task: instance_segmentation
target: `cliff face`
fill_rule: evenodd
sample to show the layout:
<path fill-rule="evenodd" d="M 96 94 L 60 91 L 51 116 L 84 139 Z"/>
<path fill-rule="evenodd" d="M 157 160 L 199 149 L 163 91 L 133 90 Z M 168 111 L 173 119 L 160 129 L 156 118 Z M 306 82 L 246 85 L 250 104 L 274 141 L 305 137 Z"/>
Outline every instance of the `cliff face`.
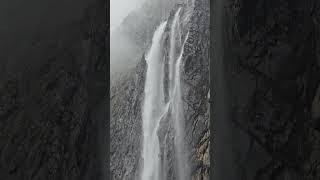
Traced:
<path fill-rule="evenodd" d="M 208 102 L 209 88 L 209 46 L 210 42 L 209 29 L 209 18 L 210 14 L 209 7 L 209 1 L 205 0 L 200 0 L 198 1 L 194 1 L 194 6 L 183 6 L 183 14 L 180 19 L 183 19 L 190 14 L 190 19 L 184 32 L 185 36 L 188 32 L 188 36 L 184 48 L 184 52 L 182 60 L 181 80 L 182 86 L 182 96 L 184 117 L 185 137 L 183 138 L 186 144 L 186 148 L 190 151 L 188 154 L 188 160 L 190 164 L 192 179 L 209 179 L 209 168 L 210 164 L 209 155 L 210 134 L 209 129 L 209 106 Z M 161 143 L 161 155 L 164 166 L 164 173 L 167 179 L 176 179 L 175 168 L 176 160 L 174 155 L 175 151 L 174 144 L 174 125 L 171 119 L 167 118 L 161 122 L 158 135 Z M 177 8 L 174 8 L 168 21 L 168 27 L 166 47 L 169 47 L 169 32 L 172 27 L 172 20 Z M 164 50 L 169 53 L 169 48 Z M 165 59 L 169 59 L 168 54 Z"/>
<path fill-rule="evenodd" d="M 141 110 L 143 98 L 146 67 L 147 69 L 146 62 L 143 55 L 141 60 L 133 72 L 131 72 L 121 78 L 111 89 L 111 111 L 110 134 L 110 143 L 111 147 L 110 152 L 110 160 L 111 178 L 115 180 L 118 179 L 135 179 L 139 174 L 139 164 L 141 156 L 142 134 L 142 112 Z"/>
<path fill-rule="evenodd" d="M 199 0 L 193 2 L 195 3 L 193 13 L 191 17 L 190 24 L 189 37 L 187 41 L 185 54 L 183 62 L 183 73 L 182 78 L 183 84 L 182 88 L 183 90 L 184 112 L 186 113 L 185 117 L 186 123 L 186 140 L 190 145 L 191 148 L 192 176 L 194 180 L 209 179 L 209 169 L 210 165 L 209 152 L 210 137 L 209 124 L 209 105 L 208 101 L 209 97 L 209 62 L 210 34 L 209 30 L 210 18 L 210 0 Z"/>
<path fill-rule="evenodd" d="M 186 4 L 182 5 L 183 13 L 181 20 L 190 14 L 190 19 L 183 33 L 183 38 L 189 30 L 189 35 L 185 45 L 181 68 L 182 95 L 186 134 L 184 140 L 190 150 L 188 158 L 190 162 L 191 168 L 192 179 L 209 179 L 209 108 L 207 99 L 209 94 L 209 17 L 209 0 L 195 0 L 194 5 L 187 8 Z M 133 71 L 124 76 L 118 81 L 114 85 L 111 89 L 111 170 L 113 179 L 132 179 L 137 178 L 140 172 L 141 163 L 142 137 L 142 124 L 141 109 L 144 96 L 144 87 L 145 75 L 147 68 L 144 56 L 140 62 Z M 168 179 L 175 179 L 176 175 L 174 149 L 173 141 L 174 137 L 173 122 L 166 118 L 161 120 L 159 129 L 157 134 L 160 142 L 160 154 L 163 167 L 162 175 Z M 172 6 L 166 29 L 164 52 L 169 52 L 169 33 L 172 26 L 173 17 L 176 11 L 179 6 Z M 164 61 L 169 58 L 167 53 Z"/>
<path fill-rule="evenodd" d="M 224 64 L 226 88 L 228 88 L 227 96 L 229 97 L 228 106 L 230 114 L 230 140 L 224 142 L 233 144 L 232 151 L 237 176 L 246 179 L 319 179 L 319 169 L 317 161 L 319 157 L 319 151 L 317 147 L 319 143 L 319 131 L 318 126 L 320 71 L 319 60 L 319 2 L 295 0 L 272 1 L 262 0 L 257 1 L 245 0 L 231 0 L 224 3 L 225 8 L 223 21 L 224 41 Z M 218 97 L 222 92 L 216 92 Z M 225 146 L 222 143 L 215 146 Z"/>
<path fill-rule="evenodd" d="M 50 13 L 56 14 L 61 13 L 65 15 L 66 21 L 51 31 L 44 29 L 38 33 L 31 32 L 27 27 L 23 34 L 30 39 L 24 41 L 22 46 L 11 47 L 7 57 L 8 63 L 4 65 L 0 85 L 0 178 L 9 180 L 38 179 L 58 180 L 65 179 L 71 180 L 88 179 L 106 179 L 107 166 L 105 163 L 108 150 L 106 142 L 106 134 L 108 129 L 106 125 L 107 101 L 102 100 L 106 97 L 108 84 L 107 75 L 108 70 L 107 55 L 107 21 L 106 12 L 107 6 L 106 1 L 96 1 L 82 6 L 82 11 L 70 20 L 68 14 L 59 10 Z M 11 52 L 21 52 L 16 54 Z M 71 8 L 66 12 L 70 12 Z"/>

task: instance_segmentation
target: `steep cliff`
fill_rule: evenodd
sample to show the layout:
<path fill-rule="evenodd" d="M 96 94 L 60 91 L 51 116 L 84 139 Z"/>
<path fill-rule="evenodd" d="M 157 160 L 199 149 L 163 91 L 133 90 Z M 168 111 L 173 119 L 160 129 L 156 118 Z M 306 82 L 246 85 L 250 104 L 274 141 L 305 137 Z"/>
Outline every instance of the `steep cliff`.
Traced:
<path fill-rule="evenodd" d="M 111 178 L 115 180 L 118 179 L 135 179 L 139 174 L 139 165 L 141 153 L 142 121 L 141 115 L 142 115 L 141 110 L 145 78 L 146 63 L 143 55 L 141 60 L 133 72 L 130 72 L 124 76 L 113 86 L 112 85 L 110 94 L 111 102 L 110 142 L 110 158 Z"/>
<path fill-rule="evenodd" d="M 108 83 L 107 74 L 108 70 L 107 55 L 107 2 L 98 0 L 75 5 L 63 6 L 61 1 L 52 2 L 50 11 L 46 12 L 48 16 L 37 16 L 25 20 L 26 27 L 19 30 L 14 28 L 15 20 L 7 24 L 7 28 L 13 28 L 12 34 L 25 37 L 19 40 L 21 46 L 11 46 L 14 41 L 8 40 L 10 47 L 2 62 L 8 62 L 1 66 L 2 72 L 0 86 L 0 175 L 1 179 L 14 180 L 32 179 L 37 180 L 54 180 L 106 179 L 106 174 L 108 169 L 106 155 L 108 151 L 106 140 L 107 134 L 107 103 L 106 99 Z M 24 12 L 27 17 L 42 11 L 43 4 L 39 2 L 29 1 Z M 59 20 L 55 19 L 61 16 L 64 17 Z M 75 11 L 69 15 L 73 8 Z M 13 9 L 16 6 L 11 4 Z"/>
<path fill-rule="evenodd" d="M 202 1 L 194 1 L 194 6 L 183 6 L 183 14 L 181 15 L 181 19 L 187 18 L 188 15 L 190 19 L 186 26 L 185 35 L 189 33 L 184 48 L 184 52 L 182 60 L 181 80 L 182 84 L 182 93 L 185 127 L 185 133 L 184 141 L 187 143 L 186 148 L 190 151 L 188 154 L 192 179 L 209 179 L 209 168 L 210 164 L 209 159 L 209 139 L 210 135 L 209 128 L 209 109 L 208 105 L 209 85 L 209 37 L 209 18 L 210 14 L 209 9 L 209 1 L 204 0 Z M 162 154 L 165 168 L 169 172 L 164 172 L 168 179 L 175 179 L 175 163 L 174 155 L 175 151 L 174 146 L 174 124 L 169 118 L 161 122 L 161 126 L 159 130 L 159 136 L 162 146 Z M 172 28 L 171 25 L 174 13 L 173 12 L 169 18 L 168 32 Z M 166 46 L 169 47 L 169 35 L 168 33 Z M 172 11 L 175 12 L 177 8 Z M 169 52 L 168 48 L 166 51 Z"/>
<path fill-rule="evenodd" d="M 227 104 L 223 110 L 225 114 L 218 113 L 212 118 L 227 117 L 220 121 L 216 136 L 222 138 L 224 130 L 230 135 L 225 136 L 215 146 L 222 150 L 215 156 L 224 156 L 216 166 L 230 165 L 230 167 L 224 166 L 220 171 L 225 174 L 229 173 L 234 174 L 234 178 L 224 177 L 228 179 L 319 179 L 319 151 L 317 147 L 319 143 L 319 132 L 318 125 L 320 72 L 319 59 L 319 1 L 285 0 L 261 0 L 257 1 L 245 0 L 231 0 L 229 1 L 219 1 L 224 8 L 222 14 L 220 30 L 222 39 L 219 44 L 223 49 L 216 48 L 216 51 L 223 50 L 222 64 L 215 63 L 214 72 L 225 71 L 218 76 L 214 77 L 216 83 L 223 81 L 226 92 L 221 92 L 222 88 L 214 90 L 218 100 L 224 93 L 228 98 L 218 102 Z M 225 129 L 220 127 L 230 127 Z M 233 144 L 229 146 L 225 144 Z"/>
<path fill-rule="evenodd" d="M 198 180 L 202 179 L 204 180 L 209 179 L 209 172 L 210 162 L 209 153 L 210 137 L 211 135 L 209 129 L 209 102 L 208 104 L 209 96 L 209 65 L 210 57 L 209 53 L 210 43 L 210 34 L 209 30 L 210 20 L 210 0 L 199 0 L 195 2 L 193 13 L 190 22 L 189 38 L 187 41 L 186 49 L 183 64 L 183 85 L 184 93 L 183 91 L 184 111 L 187 113 L 185 117 L 187 122 L 186 127 L 186 139 L 190 145 L 191 149 L 191 158 L 193 163 L 191 171 L 192 171 L 193 179 Z"/>
<path fill-rule="evenodd" d="M 181 69 L 181 74 L 183 109 L 185 122 L 185 129 L 186 133 L 184 139 L 190 152 L 188 156 L 190 164 L 192 179 L 209 179 L 209 138 L 210 134 L 209 129 L 209 108 L 207 99 L 209 94 L 209 13 L 209 0 L 195 0 L 193 5 L 191 5 L 192 1 L 178 5 L 173 5 L 169 15 L 165 15 L 168 19 L 165 35 L 165 45 L 164 52 L 166 52 L 164 61 L 168 61 L 170 31 L 172 27 L 173 16 L 179 7 L 183 7 L 180 24 L 184 28 L 182 37 L 186 37 L 187 33 L 189 34 L 184 47 Z M 141 164 L 142 136 L 142 122 L 141 111 L 144 94 L 145 73 L 147 68 L 144 55 L 139 64 L 130 72 L 123 76 L 111 88 L 111 170 L 113 179 L 133 179 L 139 177 Z M 160 153 L 163 171 L 162 174 L 166 179 L 176 179 L 176 175 L 174 149 L 174 134 L 173 123 L 168 117 L 161 120 L 159 129 L 157 134 L 160 142 Z M 188 18 L 190 19 L 187 23 L 181 22 Z M 166 80 L 162 83 L 167 84 Z"/>

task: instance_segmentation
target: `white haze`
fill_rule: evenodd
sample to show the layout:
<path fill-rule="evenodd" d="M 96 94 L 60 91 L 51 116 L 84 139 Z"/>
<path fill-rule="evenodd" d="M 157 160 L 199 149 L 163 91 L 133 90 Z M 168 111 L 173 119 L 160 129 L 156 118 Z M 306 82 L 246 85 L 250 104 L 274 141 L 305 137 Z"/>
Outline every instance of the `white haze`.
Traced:
<path fill-rule="evenodd" d="M 111 27 L 110 32 L 110 70 L 111 84 L 131 71 L 142 58 L 143 53 L 147 51 L 147 47 L 150 43 L 153 31 L 152 28 L 156 26 L 160 21 L 168 16 L 174 4 L 182 0 L 110 0 L 110 5 L 111 9 L 110 14 Z M 124 21 L 128 16 L 132 16 L 125 22 Z"/>
<path fill-rule="evenodd" d="M 135 9 L 136 9 L 141 6 L 144 1 L 145 0 L 110 0 L 110 22 L 111 30 L 113 30 L 118 26 L 120 25 L 122 21 L 129 13 Z"/>
<path fill-rule="evenodd" d="M 110 0 L 110 40 L 110 64 L 111 68 L 110 71 L 111 75 L 111 79 L 113 79 L 117 76 L 118 72 L 125 72 L 129 68 L 133 66 L 133 60 L 138 53 L 138 48 L 136 44 L 128 37 L 128 34 L 125 34 L 119 31 L 119 28 L 124 19 L 132 12 L 136 10 L 142 6 L 142 3 L 146 0 Z"/>
<path fill-rule="evenodd" d="M 115 73 L 122 72 L 128 68 L 132 67 L 134 65 L 133 56 L 137 54 L 138 50 L 138 49 L 137 45 L 128 38 L 126 34 L 116 32 L 118 33 L 113 33 L 111 34 L 110 45 L 110 62 L 111 70 L 110 68 L 111 77 L 113 78 L 115 74 Z"/>

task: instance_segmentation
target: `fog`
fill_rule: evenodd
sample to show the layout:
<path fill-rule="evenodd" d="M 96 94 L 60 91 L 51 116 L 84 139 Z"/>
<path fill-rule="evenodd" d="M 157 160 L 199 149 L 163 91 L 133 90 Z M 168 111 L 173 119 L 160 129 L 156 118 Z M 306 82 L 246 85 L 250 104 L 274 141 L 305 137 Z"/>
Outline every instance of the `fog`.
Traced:
<path fill-rule="evenodd" d="M 118 76 L 127 72 L 130 72 L 141 59 L 148 47 L 155 29 L 163 19 L 167 17 L 174 4 L 180 0 L 110 0 L 110 9 L 111 7 L 110 16 L 110 61 L 110 75 L 112 81 L 118 78 Z"/>
<path fill-rule="evenodd" d="M 125 72 L 129 69 L 134 66 L 135 59 L 137 54 L 138 54 L 139 50 L 136 44 L 130 40 L 129 39 L 126 35 L 127 34 L 119 33 L 112 33 L 113 35 L 110 40 L 110 67 L 111 65 L 110 71 L 112 79 L 116 74 L 114 73 L 118 73 Z"/>
<path fill-rule="evenodd" d="M 119 72 L 124 72 L 134 65 L 133 63 L 138 53 L 138 48 L 136 44 L 128 37 L 130 35 L 121 32 L 119 28 L 124 19 L 132 12 L 138 9 L 142 4 L 146 0 L 110 0 L 110 24 L 111 28 L 110 41 L 110 63 L 111 67 L 110 71 L 111 75 L 111 78 L 114 78 L 116 73 L 119 74 Z"/>
<path fill-rule="evenodd" d="M 133 10 L 141 6 L 144 0 L 110 0 L 110 22 L 111 28 L 112 30 L 118 26 L 119 26 L 123 19 Z"/>

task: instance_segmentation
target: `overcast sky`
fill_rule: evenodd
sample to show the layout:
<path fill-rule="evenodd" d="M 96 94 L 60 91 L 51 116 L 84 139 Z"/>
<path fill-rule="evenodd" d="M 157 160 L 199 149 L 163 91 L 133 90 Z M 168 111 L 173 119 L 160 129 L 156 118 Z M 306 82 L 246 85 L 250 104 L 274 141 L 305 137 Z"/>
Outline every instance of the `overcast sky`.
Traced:
<path fill-rule="evenodd" d="M 134 9 L 140 6 L 144 0 L 110 0 L 110 21 L 111 29 L 112 29 L 119 25 L 126 16 Z"/>

